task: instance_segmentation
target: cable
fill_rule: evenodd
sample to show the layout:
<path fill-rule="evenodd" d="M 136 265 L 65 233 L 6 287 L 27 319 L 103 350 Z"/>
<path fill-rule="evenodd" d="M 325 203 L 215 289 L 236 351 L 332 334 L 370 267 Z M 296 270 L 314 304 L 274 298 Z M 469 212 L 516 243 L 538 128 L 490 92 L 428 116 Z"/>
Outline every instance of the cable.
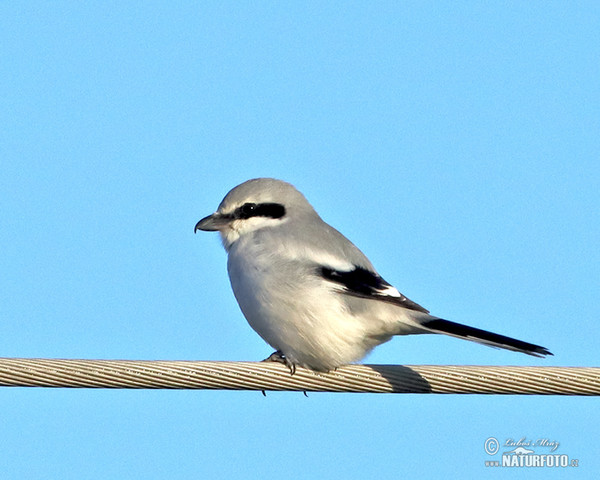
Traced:
<path fill-rule="evenodd" d="M 496 394 L 595 395 L 600 395 L 600 367 L 556 367 L 417 365 L 408 366 L 394 365 L 347 365 L 329 373 L 320 373 L 300 368 L 291 376 L 288 367 L 274 362 L 153 361 L 0 358 L 0 386 L 43 387 L 130 388 L 260 390 L 328 392 Z"/>

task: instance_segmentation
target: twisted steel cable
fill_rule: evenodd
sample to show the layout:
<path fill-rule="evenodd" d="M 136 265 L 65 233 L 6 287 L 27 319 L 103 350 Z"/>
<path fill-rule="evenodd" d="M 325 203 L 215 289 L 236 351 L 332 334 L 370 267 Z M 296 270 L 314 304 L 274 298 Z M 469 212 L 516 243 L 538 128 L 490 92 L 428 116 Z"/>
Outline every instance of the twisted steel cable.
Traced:
<path fill-rule="evenodd" d="M 288 368 L 275 362 L 155 361 L 0 358 L 0 386 L 118 388 L 211 389 L 273 391 L 407 393 L 504 394 L 584 395 L 600 395 L 600 367 L 566 367 L 415 365 L 348 365 L 328 373 L 319 373 L 299 367 L 292 376 Z"/>

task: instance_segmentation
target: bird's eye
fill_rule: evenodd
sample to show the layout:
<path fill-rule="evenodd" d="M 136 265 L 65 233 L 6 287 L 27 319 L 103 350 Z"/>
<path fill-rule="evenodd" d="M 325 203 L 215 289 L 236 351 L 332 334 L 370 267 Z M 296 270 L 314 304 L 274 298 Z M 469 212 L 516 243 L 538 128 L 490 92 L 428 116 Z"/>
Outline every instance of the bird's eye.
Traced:
<path fill-rule="evenodd" d="M 254 213 L 257 207 L 258 206 L 254 203 L 247 203 L 239 207 L 240 218 L 250 218 Z"/>

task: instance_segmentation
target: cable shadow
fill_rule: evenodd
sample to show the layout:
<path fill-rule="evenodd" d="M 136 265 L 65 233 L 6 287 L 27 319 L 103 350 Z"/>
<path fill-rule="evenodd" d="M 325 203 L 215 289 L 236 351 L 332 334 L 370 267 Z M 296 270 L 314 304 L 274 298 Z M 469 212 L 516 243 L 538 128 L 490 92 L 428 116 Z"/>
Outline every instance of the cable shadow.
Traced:
<path fill-rule="evenodd" d="M 370 368 L 380 374 L 390 385 L 394 393 L 434 393 L 431 384 L 420 374 L 411 368 L 401 365 L 389 365 L 369 364 L 365 366 Z"/>

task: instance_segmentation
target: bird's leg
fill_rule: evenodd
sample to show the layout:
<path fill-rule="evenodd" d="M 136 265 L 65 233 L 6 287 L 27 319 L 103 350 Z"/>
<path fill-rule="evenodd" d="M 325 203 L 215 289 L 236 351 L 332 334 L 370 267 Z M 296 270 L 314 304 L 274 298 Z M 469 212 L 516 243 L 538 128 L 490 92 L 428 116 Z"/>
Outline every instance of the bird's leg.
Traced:
<path fill-rule="evenodd" d="M 261 361 L 265 362 L 269 361 L 281 363 L 285 363 L 285 358 L 283 354 L 280 350 L 276 350 L 278 351 L 273 352 L 270 356 L 263 360 Z"/>
<path fill-rule="evenodd" d="M 292 362 L 279 350 L 271 354 L 270 356 L 263 360 L 264 362 L 269 361 L 275 362 L 282 363 L 287 366 L 290 370 L 290 374 L 293 376 L 296 370 L 296 365 Z"/>

